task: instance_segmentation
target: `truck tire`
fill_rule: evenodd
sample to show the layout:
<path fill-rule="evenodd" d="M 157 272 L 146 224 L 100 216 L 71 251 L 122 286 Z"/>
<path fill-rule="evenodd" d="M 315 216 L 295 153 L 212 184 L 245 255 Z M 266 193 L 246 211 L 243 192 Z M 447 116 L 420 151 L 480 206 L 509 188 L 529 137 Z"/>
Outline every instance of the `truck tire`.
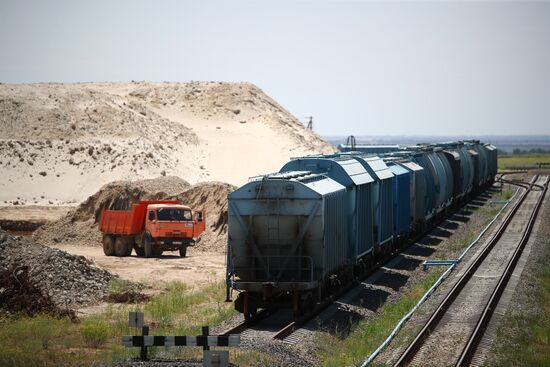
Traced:
<path fill-rule="evenodd" d="M 144 248 L 142 248 L 140 247 L 136 244 L 135 243 L 133 247 L 135 252 L 138 257 L 144 257 L 145 253 L 144 252 Z"/>
<path fill-rule="evenodd" d="M 113 256 L 115 252 L 113 236 L 109 235 L 104 235 L 102 241 L 104 254 L 107 256 Z"/>
<path fill-rule="evenodd" d="M 144 246 L 144 255 L 146 258 L 150 258 L 152 255 L 152 239 L 151 237 L 147 232 L 144 236 L 143 244 Z"/>
<path fill-rule="evenodd" d="M 153 255 L 154 257 L 158 257 L 162 256 L 163 253 L 163 249 L 160 248 L 155 246 L 155 247 L 152 248 Z"/>
<path fill-rule="evenodd" d="M 121 257 L 126 256 L 127 250 L 127 246 L 128 248 L 127 242 L 124 238 L 119 236 L 120 237 L 117 237 L 114 244 L 115 254 L 116 256 Z"/>
<path fill-rule="evenodd" d="M 131 237 L 125 237 L 126 243 L 126 252 L 124 256 L 131 256 L 134 244 L 133 238 Z"/>
<path fill-rule="evenodd" d="M 180 257 L 186 258 L 184 257 L 186 257 L 187 247 L 181 247 L 179 250 Z"/>

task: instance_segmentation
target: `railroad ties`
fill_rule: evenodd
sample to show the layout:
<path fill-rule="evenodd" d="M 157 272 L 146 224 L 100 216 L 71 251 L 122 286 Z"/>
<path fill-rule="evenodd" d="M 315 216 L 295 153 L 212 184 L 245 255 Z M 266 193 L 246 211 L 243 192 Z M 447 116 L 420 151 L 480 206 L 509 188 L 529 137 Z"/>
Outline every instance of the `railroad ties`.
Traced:
<path fill-rule="evenodd" d="M 491 345 L 491 337 L 484 337 L 485 331 L 493 313 L 498 307 L 501 296 L 505 294 L 508 282 L 528 240 L 548 186 L 548 176 L 534 177 L 533 184 L 523 194 L 488 242 L 457 275 L 458 279 L 436 310 L 429 318 L 424 326 L 396 363 L 395 366 L 411 365 L 422 366 L 456 365 L 462 366 L 483 364 L 484 351 Z M 540 185 L 544 185 L 544 189 L 540 190 Z"/>
<path fill-rule="evenodd" d="M 503 293 L 510 297 L 506 290 L 506 282 L 521 254 L 521 250 L 527 241 L 538 211 L 544 197 L 548 183 L 548 176 L 535 178 L 519 199 L 483 249 L 478 250 L 469 266 L 465 262 L 465 268 L 457 273 L 457 277 L 462 276 L 465 280 L 458 280 L 452 287 L 457 289 L 438 313 L 431 316 L 432 320 L 418 338 L 417 345 L 411 345 L 395 365 L 435 366 L 453 364 L 462 365 L 481 365 L 483 350 L 491 346 L 492 338 L 483 335 L 492 312 L 498 308 L 498 300 Z M 346 304 L 358 290 L 357 284 L 352 284 L 297 321 L 293 321 L 291 313 L 279 311 L 260 311 L 257 316 L 227 331 L 224 335 L 240 333 L 244 338 L 255 338 L 278 339 L 288 344 L 297 344 L 306 339 L 322 320 L 329 319 L 334 314 L 333 309 L 341 303 Z M 484 313 L 487 320 L 479 321 Z M 477 261 L 477 266 L 471 266 Z"/>

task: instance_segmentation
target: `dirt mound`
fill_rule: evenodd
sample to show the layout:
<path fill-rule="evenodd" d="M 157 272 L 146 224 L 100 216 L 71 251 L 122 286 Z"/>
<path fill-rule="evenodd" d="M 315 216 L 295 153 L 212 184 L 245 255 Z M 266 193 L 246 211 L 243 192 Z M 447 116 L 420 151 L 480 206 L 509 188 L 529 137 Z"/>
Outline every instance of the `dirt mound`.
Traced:
<path fill-rule="evenodd" d="M 50 312 L 58 314 L 68 314 L 77 307 L 94 303 L 100 300 L 108 294 L 110 282 L 115 276 L 108 272 L 97 267 L 81 256 L 74 256 L 60 250 L 43 246 L 29 239 L 10 235 L 0 229 L 0 308 L 9 312 L 23 312 L 31 315 L 40 312 Z"/>
<path fill-rule="evenodd" d="M 60 243 L 73 243 L 96 246 L 101 244 L 101 232 L 96 228 L 102 208 L 115 209 L 129 209 L 132 203 L 142 200 L 156 200 L 169 198 L 185 190 L 190 185 L 184 180 L 177 177 L 161 177 L 154 179 L 131 181 L 118 181 L 110 183 L 104 186 L 97 192 L 65 216 L 58 220 L 47 224 L 38 229 L 33 235 L 33 239 L 40 243 L 51 246 Z"/>
<path fill-rule="evenodd" d="M 75 211 L 69 215 L 72 221 L 85 221 L 93 218 L 97 224 L 101 212 L 103 208 L 122 210 L 128 210 L 132 204 L 142 200 L 159 200 L 181 192 L 190 186 L 188 182 L 178 177 L 169 176 L 171 177 L 160 177 L 153 179 L 148 179 L 133 181 L 115 181 L 104 186 L 95 194 L 91 196 L 77 207 Z"/>
<path fill-rule="evenodd" d="M 5 205 L 45 205 L 80 202 L 93 193 L 106 183 L 131 177 L 137 179 L 151 178 L 164 174 L 184 177 L 192 183 L 217 180 L 237 185 L 243 184 L 250 176 L 278 170 L 291 156 L 334 151 L 332 147 L 257 87 L 248 83 L 193 82 L 189 83 L 140 83 L 17 84 L 0 84 L 0 170 L 0 201 Z"/>
<path fill-rule="evenodd" d="M 204 252 L 224 252 L 227 242 L 227 221 L 228 217 L 227 206 L 227 195 L 234 190 L 232 186 L 224 183 L 216 182 L 209 182 L 195 185 L 174 197 L 196 209 L 204 209 L 205 213 L 207 226 L 205 231 L 199 238 L 193 250 Z"/>
<path fill-rule="evenodd" d="M 105 301 L 111 303 L 141 303 L 148 302 L 151 298 L 151 296 L 145 294 L 135 290 L 131 289 L 130 290 L 126 290 L 122 292 L 116 293 L 111 293 L 104 298 Z"/>
<path fill-rule="evenodd" d="M 91 246 L 101 246 L 101 234 L 97 227 L 101 210 L 107 208 L 128 209 L 132 203 L 143 200 L 177 199 L 194 209 L 205 209 L 207 225 L 205 232 L 200 236 L 194 249 L 201 252 L 224 252 L 227 240 L 227 196 L 233 189 L 231 185 L 219 182 L 211 182 L 201 183 L 191 186 L 185 181 L 176 177 L 160 177 L 156 179 L 133 181 L 118 181 L 106 185 L 61 219 L 47 224 L 38 229 L 33 235 L 33 239 L 42 244 L 53 246 L 64 243 Z"/>

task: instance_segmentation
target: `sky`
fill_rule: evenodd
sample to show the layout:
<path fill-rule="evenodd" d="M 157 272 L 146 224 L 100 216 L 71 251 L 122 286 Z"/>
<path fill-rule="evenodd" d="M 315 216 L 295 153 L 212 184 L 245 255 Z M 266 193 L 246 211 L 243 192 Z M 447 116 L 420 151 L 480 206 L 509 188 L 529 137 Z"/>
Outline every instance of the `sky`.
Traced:
<path fill-rule="evenodd" d="M 315 131 L 322 135 L 481 135 L 550 134 L 550 2 L 459 2 L 275 0 L 249 1 L 142 1 L 130 0 L 108 1 L 52 1 L 0 0 L 0 83 L 127 81 L 134 80 L 183 82 L 192 80 L 219 81 L 246 81 L 254 83 L 301 120 L 313 115 Z"/>

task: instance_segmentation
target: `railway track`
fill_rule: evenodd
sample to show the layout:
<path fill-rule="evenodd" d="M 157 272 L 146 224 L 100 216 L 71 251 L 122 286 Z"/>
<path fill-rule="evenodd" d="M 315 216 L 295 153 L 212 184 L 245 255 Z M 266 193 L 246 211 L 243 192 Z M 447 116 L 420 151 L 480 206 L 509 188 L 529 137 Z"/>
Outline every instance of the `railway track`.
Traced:
<path fill-rule="evenodd" d="M 452 288 L 415 338 L 400 357 L 395 366 L 413 365 L 424 366 L 454 365 L 461 366 L 476 365 L 483 361 L 475 358 L 477 348 L 488 347 L 479 344 L 482 338 L 493 313 L 528 240 L 548 187 L 548 176 L 535 177 L 485 247 L 477 255 L 461 275 Z"/>
<path fill-rule="evenodd" d="M 294 344 L 301 339 L 299 329 L 324 311 L 328 307 L 336 301 L 343 297 L 353 288 L 358 284 L 356 283 L 351 283 L 319 304 L 311 311 L 305 314 L 295 321 L 291 310 L 274 310 L 276 311 L 263 310 L 259 311 L 253 319 L 243 322 L 224 332 L 223 335 L 236 334 L 246 335 L 253 334 L 266 338 L 282 340 L 290 344 Z"/>

